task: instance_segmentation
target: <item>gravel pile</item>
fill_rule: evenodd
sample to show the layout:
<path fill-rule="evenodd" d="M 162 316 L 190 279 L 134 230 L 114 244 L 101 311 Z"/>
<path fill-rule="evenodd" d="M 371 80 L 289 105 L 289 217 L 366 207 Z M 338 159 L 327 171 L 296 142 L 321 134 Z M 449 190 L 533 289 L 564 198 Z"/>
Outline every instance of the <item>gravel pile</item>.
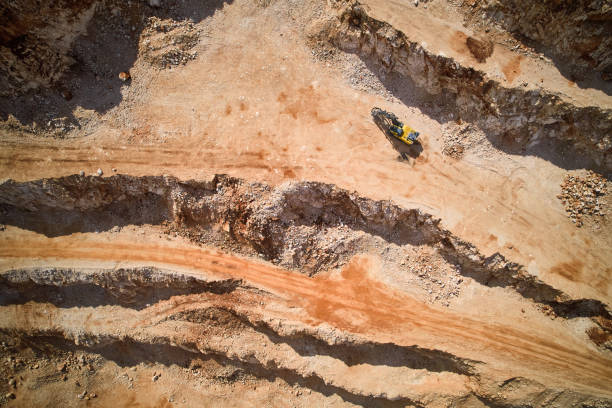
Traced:
<path fill-rule="evenodd" d="M 191 50 L 197 45 L 200 32 L 195 24 L 189 20 L 183 21 L 177 21 L 170 19 L 162 19 L 155 17 L 150 17 L 144 30 L 141 36 L 140 51 L 146 61 L 161 69 L 173 66 L 183 65 L 197 57 L 197 52 Z"/>
<path fill-rule="evenodd" d="M 603 217 L 605 213 L 603 209 L 604 205 L 602 198 L 607 194 L 607 186 L 606 179 L 602 176 L 589 170 L 586 177 L 582 178 L 577 176 L 567 175 L 561 185 L 562 192 L 557 196 L 563 204 L 571 220 L 580 228 L 583 224 L 583 216 L 599 216 Z"/>

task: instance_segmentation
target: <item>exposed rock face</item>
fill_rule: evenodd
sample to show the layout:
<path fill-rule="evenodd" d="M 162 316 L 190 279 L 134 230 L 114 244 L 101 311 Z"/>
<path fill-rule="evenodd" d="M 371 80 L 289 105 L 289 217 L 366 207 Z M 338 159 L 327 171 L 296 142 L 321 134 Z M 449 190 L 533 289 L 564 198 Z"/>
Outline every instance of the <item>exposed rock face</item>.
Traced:
<path fill-rule="evenodd" d="M 552 141 L 558 146 L 571 146 L 572 154 L 578 155 L 591 162 L 591 167 L 607 172 L 612 169 L 612 110 L 593 106 L 579 107 L 554 94 L 541 89 L 529 89 L 521 87 L 506 87 L 477 70 L 462 66 L 450 58 L 432 53 L 415 42 L 410 41 L 405 35 L 388 24 L 374 19 L 357 3 L 352 3 L 339 13 L 338 20 L 320 33 L 321 39 L 329 41 L 345 51 L 357 53 L 366 58 L 371 57 L 380 62 L 385 70 L 403 75 L 420 90 L 435 97 L 460 115 L 462 119 L 476 123 L 483 129 L 494 144 L 511 145 L 523 149 L 543 141 Z"/>
<path fill-rule="evenodd" d="M 513 407 L 548 398 L 559 398 L 571 405 L 606 406 L 607 401 L 569 389 L 559 389 L 519 376 L 506 381 L 489 376 L 486 364 L 475 358 L 432 348 L 375 341 L 361 335 L 344 333 L 328 325 L 312 326 L 286 317 L 296 304 L 227 272 L 241 269 L 243 260 L 207 250 L 179 253 L 179 259 L 197 259 L 200 265 L 222 274 L 217 277 L 149 267 L 83 268 L 44 267 L 8 270 L 0 274 L 0 304 L 6 317 L 0 327 L 0 336 L 24 339 L 30 344 L 52 344 L 58 347 L 57 355 L 76 348 L 110 358 L 132 359 L 130 365 L 138 364 L 137 355 L 152 359 L 162 356 L 165 366 L 213 356 L 225 366 L 239 366 L 243 372 L 258 377 L 281 376 L 291 383 L 304 384 L 327 395 L 337 393 L 342 399 L 363 406 L 430 406 L 429 401 L 443 401 L 444 405 L 471 407 L 476 399 L 495 406 L 510 401 Z M 496 254 L 486 257 L 474 246 L 441 227 L 439 220 L 419 210 L 403 208 L 389 201 L 375 201 L 329 184 L 313 182 L 291 182 L 275 187 L 217 174 L 212 180 L 194 181 L 161 176 L 138 177 L 119 175 L 110 177 L 73 175 L 68 177 L 22 182 L 6 181 L 0 185 L 0 222 L 54 236 L 149 223 L 170 225 L 187 236 L 222 234 L 230 241 L 284 267 L 311 274 L 345 264 L 344 272 L 358 266 L 347 260 L 365 252 L 370 244 L 387 247 L 395 263 L 399 249 L 412 250 L 427 246 L 433 256 L 484 286 L 508 288 L 558 318 L 590 317 L 598 323 L 587 332 L 594 344 L 609 348 L 609 313 L 605 304 L 593 299 L 575 299 L 530 275 L 524 267 Z M 268 278 L 284 287 L 277 268 L 261 263 L 253 273 L 259 276 L 271 274 Z M 407 378 L 423 382 L 424 375 L 436 382 L 435 392 L 405 386 Z M 338 288 L 340 294 L 355 293 L 371 285 L 363 269 L 353 288 Z M 298 281 L 289 285 L 303 286 L 305 282 L 334 286 L 332 281 L 293 274 Z M 353 380 L 372 377 L 372 369 L 383 386 Z M 512 398 L 498 396 L 512 383 Z M 353 377 L 344 377 L 346 367 L 350 367 Z M 316 364 L 318 354 L 325 359 L 325 364 Z M 451 384 L 461 385 L 448 392 Z M 320 293 L 316 287 L 306 292 Z"/>
<path fill-rule="evenodd" d="M 116 304 L 141 310 L 148 304 L 176 296 L 206 292 L 221 294 L 230 293 L 240 285 L 239 280 L 225 280 L 212 282 L 155 268 L 130 268 L 126 269 L 83 271 L 77 272 L 72 270 L 50 268 L 52 269 L 34 269 L 27 271 L 11 271 L 0 276 L 0 285 L 2 294 L 0 304 L 21 303 L 28 301 L 42 301 L 52 299 L 54 303 L 59 304 L 65 307 L 107 304 Z"/>
<path fill-rule="evenodd" d="M 528 38 L 550 48 L 558 56 L 570 61 L 578 66 L 602 72 L 607 77 L 612 71 L 612 3 L 608 1 L 579 0 L 573 1 L 548 0 L 544 1 L 516 0 L 493 1 L 487 0 L 465 0 L 464 5 L 470 6 L 475 18 L 486 18 L 499 24 L 508 31 Z"/>

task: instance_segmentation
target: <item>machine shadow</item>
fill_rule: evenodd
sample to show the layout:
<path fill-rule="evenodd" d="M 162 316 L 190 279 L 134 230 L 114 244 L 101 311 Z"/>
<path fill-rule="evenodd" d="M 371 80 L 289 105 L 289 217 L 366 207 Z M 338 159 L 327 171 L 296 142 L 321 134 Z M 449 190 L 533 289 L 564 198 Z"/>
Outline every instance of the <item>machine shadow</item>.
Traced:
<path fill-rule="evenodd" d="M 431 95 L 423 88 L 417 85 L 413 79 L 383 67 L 374 57 L 357 54 L 365 65 L 379 80 L 386 90 L 405 105 L 418 108 L 425 115 L 442 125 L 442 124 L 459 119 L 476 124 L 479 120 L 479 112 L 471 112 L 459 117 L 460 106 L 455 94 L 451 92 L 443 92 L 439 95 Z M 568 142 L 547 139 L 532 147 L 505 135 L 496 133 L 478 126 L 483 132 L 493 147 L 507 154 L 538 157 L 566 170 L 587 169 L 598 171 L 609 180 L 612 175 L 602 165 L 597 163 L 588 154 L 579 152 Z M 408 153 L 409 149 L 405 149 L 392 140 L 388 140 L 398 152 L 404 150 L 412 157 L 415 152 Z M 454 116 L 450 117 L 448 112 L 452 112 Z"/>

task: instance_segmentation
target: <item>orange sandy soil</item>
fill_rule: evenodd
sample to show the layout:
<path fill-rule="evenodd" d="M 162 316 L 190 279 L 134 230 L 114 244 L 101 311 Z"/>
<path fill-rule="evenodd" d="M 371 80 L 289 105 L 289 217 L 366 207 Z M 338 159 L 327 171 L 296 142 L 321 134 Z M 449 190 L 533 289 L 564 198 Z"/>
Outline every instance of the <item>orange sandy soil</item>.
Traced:
<path fill-rule="evenodd" d="M 35 234 L 15 231 L 16 240 L 3 235 L 0 253 L 3 269 L 39 265 L 72 266 L 90 266 L 93 260 L 98 267 L 111 260 L 115 267 L 128 264 L 158 265 L 223 279 L 237 278 L 280 297 L 276 302 L 285 303 L 294 314 L 275 316 L 291 321 L 300 320 L 312 325 L 327 323 L 339 329 L 363 335 L 379 342 L 390 342 L 400 345 L 418 344 L 423 347 L 448 351 L 460 357 L 487 362 L 487 370 L 509 377 L 516 375 L 527 376 L 549 385 L 599 393 L 608 388 L 612 367 L 589 347 L 584 347 L 564 325 L 551 325 L 536 317 L 517 319 L 514 313 L 498 313 L 494 319 L 459 314 L 421 303 L 378 282 L 376 261 L 367 257 L 356 258 L 337 275 L 321 275 L 313 279 L 258 262 L 248 261 L 220 252 L 196 247 L 184 242 L 162 242 L 128 233 L 109 238 L 109 234 L 95 234 L 85 237 L 81 234 L 49 239 Z M 547 326 L 547 336 L 542 336 L 542 324 Z"/>
<path fill-rule="evenodd" d="M 413 108 L 350 88 L 339 70 L 314 60 L 304 39 L 297 9 L 280 18 L 272 7 L 248 10 L 242 0 L 220 8 L 211 19 L 211 30 L 198 46 L 198 58 L 179 68 L 157 71 L 138 60 L 132 70 L 133 82 L 123 88 L 123 101 L 104 116 L 98 116 L 99 126 L 64 140 L 2 135 L 0 142 L 0 177 L 27 180 L 103 170 L 105 178 L 113 174 L 152 175 L 169 174 L 184 179 L 202 179 L 218 172 L 275 185 L 291 180 L 313 180 L 332 183 L 374 199 L 390 199 L 403 207 L 417 207 L 442 219 L 443 226 L 478 247 L 487 256 L 499 251 L 508 259 L 526 266 L 531 274 L 575 298 L 593 298 L 611 304 L 612 236 L 608 223 L 602 230 L 579 229 L 569 221 L 557 197 L 565 170 L 537 157 L 508 155 L 491 149 L 484 155 L 468 154 L 460 161 L 442 155 L 442 124 Z M 458 356 L 487 362 L 487 371 L 531 377 L 548 384 L 612 396 L 610 360 L 560 325 L 539 317 L 519 319 L 514 312 L 501 313 L 505 300 L 491 299 L 496 318 L 474 309 L 467 298 L 461 314 L 421 303 L 376 281 L 376 259 L 358 258 L 337 275 L 311 278 L 180 241 L 128 235 L 84 234 L 50 238 L 9 227 L 0 236 L 0 255 L 4 269 L 21 266 L 102 264 L 106 262 L 166 265 L 198 273 L 239 278 L 277 295 L 285 304 L 300 306 L 296 315 L 282 316 L 315 325 L 321 323 L 381 341 L 446 350 Z M 458 35 L 456 25 L 448 25 L 419 8 L 417 25 L 403 24 L 403 2 L 366 0 L 374 15 L 467 64 L 469 58 L 453 48 L 452 39 Z M 397 154 L 369 117 L 373 105 L 393 111 L 422 133 L 423 153 L 412 165 L 396 160 Z M 503 71 L 515 57 L 507 50 L 496 52 L 487 64 Z M 530 62 L 521 62 L 522 71 L 507 82 L 540 80 Z M 435 40 L 422 28 L 435 24 Z M 578 102 L 592 96 L 586 92 L 572 96 Z M 551 76 L 550 86 L 568 90 Z"/>

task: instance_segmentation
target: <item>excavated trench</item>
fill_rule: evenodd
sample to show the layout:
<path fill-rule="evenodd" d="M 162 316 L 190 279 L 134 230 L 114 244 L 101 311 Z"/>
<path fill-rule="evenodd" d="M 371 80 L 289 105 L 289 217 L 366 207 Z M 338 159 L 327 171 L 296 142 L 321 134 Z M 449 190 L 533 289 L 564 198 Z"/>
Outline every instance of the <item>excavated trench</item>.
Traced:
<path fill-rule="evenodd" d="M 195 349 L 193 345 L 175 345 L 160 343 L 153 344 L 128 338 L 115 339 L 107 338 L 91 347 L 76 346 L 71 342 L 65 339 L 58 333 L 38 333 L 26 334 L 20 333 L 24 342 L 31 346 L 44 348 L 48 351 L 50 347 L 55 349 L 54 353 L 65 352 L 73 353 L 77 350 L 92 352 L 118 364 L 124 367 L 130 367 L 145 362 L 162 364 L 166 366 L 175 365 L 186 368 L 191 367 L 194 361 L 202 361 L 213 360 L 220 365 L 233 368 L 233 373 L 224 380 L 231 382 L 238 381 L 245 377 L 250 377 L 271 382 L 280 379 L 292 386 L 310 390 L 328 396 L 337 395 L 345 402 L 363 407 L 425 407 L 425 405 L 407 398 L 399 398 L 391 400 L 383 397 L 370 395 L 361 395 L 331 384 L 326 383 L 325 379 L 314 375 L 303 376 L 292 370 L 249 362 L 231 358 L 226 355 L 209 351 L 203 353 Z M 16 333 L 5 333 L 12 336 Z"/>
<path fill-rule="evenodd" d="M 34 332 L 30 333 L 19 333 L 21 342 L 30 347 L 55 354 L 83 352 L 93 353 L 115 362 L 122 367 L 133 367 L 144 362 L 161 364 L 167 366 L 173 365 L 185 368 L 193 368 L 196 372 L 200 364 L 212 360 L 225 367 L 231 367 L 231 373 L 222 380 L 230 382 L 239 381 L 249 377 L 272 382 L 280 378 L 288 384 L 329 396 L 336 394 L 345 402 L 362 407 L 427 407 L 431 401 L 421 402 L 408 398 L 400 398 L 388 399 L 383 396 L 369 395 L 362 395 L 332 384 L 327 383 L 325 379 L 313 374 L 304 376 L 289 369 L 245 361 L 209 350 L 202 352 L 193 344 L 168 344 L 159 339 L 154 343 L 144 342 L 128 337 L 119 338 L 89 339 L 89 345 L 75 344 L 57 332 Z M 581 404 L 586 407 L 600 408 L 605 401 L 556 390 L 547 390 L 534 397 L 532 402 L 552 400 L 572 404 Z M 455 406 L 474 407 L 474 398 L 480 401 L 486 406 L 508 408 L 519 406 L 512 402 L 503 403 L 492 393 L 478 392 L 452 400 L 447 398 L 445 403 L 451 403 Z M 537 385 L 524 378 L 512 378 L 499 385 L 496 392 L 512 389 L 528 388 Z M 0 335 L 16 336 L 14 332 L 0 330 Z"/>
<path fill-rule="evenodd" d="M 456 267 L 461 274 L 489 287 L 507 287 L 536 302 L 551 307 L 559 317 L 600 317 L 610 319 L 609 307 L 596 299 L 575 299 L 529 274 L 524 266 L 507 260 L 499 252 L 485 258 L 474 245 L 461 239 L 442 227 L 439 220 L 417 209 L 406 209 L 387 201 L 375 201 L 327 184 L 315 182 L 292 182 L 273 188 L 261 183 L 253 183 L 219 174 L 209 181 L 181 181 L 172 177 L 138 177 L 119 175 L 106 178 L 74 175 L 60 178 L 21 182 L 7 181 L 0 185 L 0 222 L 41 233 L 51 237 L 80 232 L 104 231 L 119 226 L 163 223 L 169 231 L 181 234 L 209 245 L 230 242 L 236 251 L 249 255 L 258 255 L 280 266 L 312 275 L 344 265 L 355 255 L 367 252 L 373 244 L 404 248 L 433 247 L 443 260 Z"/>
<path fill-rule="evenodd" d="M 141 268 L 97 269 L 40 268 L 12 270 L 3 273 L 0 277 L 0 306 L 21 305 L 31 302 L 50 303 L 59 308 L 113 306 L 141 310 L 153 304 L 167 300 L 175 296 L 186 296 L 206 293 L 223 297 L 236 291 L 254 291 L 239 280 L 217 280 L 209 281 L 179 273 L 150 267 Z M 336 337 L 331 344 L 316 332 L 306 327 L 282 331 L 269 322 L 242 311 L 223 306 L 212 306 L 203 308 L 188 309 L 168 315 L 159 322 L 171 321 L 192 323 L 206 327 L 219 327 L 242 331 L 247 329 L 261 333 L 274 344 L 287 344 L 301 356 L 327 355 L 344 362 L 349 366 L 364 364 L 403 367 L 439 372 L 449 372 L 465 375 L 474 375 L 476 362 L 459 358 L 443 351 L 423 349 L 417 346 L 399 346 L 395 344 Z M 103 339 L 81 340 L 76 342 L 98 344 L 110 342 Z M 61 332 L 55 332 L 44 335 L 65 338 Z M 121 339 L 110 339 L 111 344 Z"/>
<path fill-rule="evenodd" d="M 241 279 L 211 278 L 154 267 L 117 267 L 110 269 L 56 267 L 11 269 L 0 274 L 0 305 L 6 318 L 0 334 L 36 350 L 44 358 L 85 352 L 124 367 L 145 363 L 182 367 L 191 372 L 194 361 L 213 361 L 234 371 L 222 381 L 279 381 L 326 397 L 339 396 L 344 402 L 360 406 L 427 406 L 433 401 L 470 407 L 475 399 L 489 406 L 513 406 L 498 395 L 508 389 L 482 373 L 487 363 L 431 348 L 375 341 L 360 335 L 327 327 L 316 327 L 282 316 L 266 315 L 261 305 L 278 302 L 277 294 L 246 285 Z M 73 175 L 59 178 L 20 182 L 9 180 L 0 185 L 0 223 L 56 237 L 82 232 L 101 232 L 125 226 L 151 224 L 162 225 L 167 233 L 179 233 L 199 243 L 247 255 L 257 255 L 284 268 L 311 276 L 343 266 L 356 255 L 366 253 L 374 247 L 393 248 L 386 262 L 398 263 L 397 254 L 414 254 L 425 246 L 463 275 L 483 285 L 507 288 L 564 318 L 589 317 L 598 322 L 598 328 L 607 339 L 610 315 L 606 305 L 594 299 L 575 299 L 528 274 L 523 266 L 509 261 L 499 254 L 484 258 L 477 248 L 445 230 L 437 219 L 417 209 L 405 209 L 387 201 L 375 201 L 328 184 L 313 182 L 291 182 L 275 187 L 222 175 L 203 181 L 184 181 L 164 176 L 137 177 L 125 175 L 102 177 Z M 520 402 L 556 397 L 572 403 L 591 403 L 593 397 L 570 389 L 557 389 L 521 377 L 510 389 L 517 390 L 539 389 L 538 393 L 517 397 Z M 429 381 L 452 384 L 468 381 L 478 385 L 462 390 L 420 393 L 399 384 L 408 377 L 419 383 L 425 374 Z M 347 368 L 365 382 L 371 370 L 379 370 L 385 390 L 345 379 L 341 373 Z M 218 267 L 237 268 L 215 256 L 210 259 L 211 273 Z M 410 266 L 402 266 L 402 274 L 411 274 Z"/>
<path fill-rule="evenodd" d="M 462 119 L 475 124 L 484 131 L 493 145 L 502 150 L 511 153 L 532 154 L 541 156 L 563 167 L 571 166 L 588 167 L 609 174 L 612 169 L 612 110 L 597 106 L 577 106 L 548 90 L 505 86 L 478 69 L 463 66 L 452 58 L 431 52 L 386 22 L 372 18 L 358 1 L 340 2 L 337 18 L 331 18 L 313 37 L 320 42 L 329 43 L 345 51 L 359 55 L 374 72 L 379 71 L 386 75 L 393 73 L 401 76 L 405 87 L 411 89 L 412 100 L 404 100 L 406 104 L 420 106 L 419 99 L 434 100 L 436 105 L 442 106 Z M 563 159 L 564 152 L 571 152 L 572 161 Z"/>
<path fill-rule="evenodd" d="M 337 395 L 345 402 L 364 407 L 426 406 L 408 397 L 370 394 L 332 377 L 328 370 L 305 369 L 294 361 L 326 356 L 338 364 L 349 366 L 377 366 L 387 369 L 410 370 L 454 376 L 474 376 L 478 362 L 459 358 L 448 353 L 413 346 L 405 347 L 368 341 L 352 335 L 331 334 L 309 328 L 262 320 L 256 312 L 237 306 L 235 299 L 246 299 L 253 289 L 231 280 L 208 281 L 152 268 L 133 268 L 116 270 L 44 269 L 15 270 L 4 273 L 0 295 L 4 305 L 32 303 L 19 314 L 29 324 L 6 324 L 0 330 L 0 337 L 17 339 L 21 346 L 36 350 L 38 355 L 49 357 L 85 353 L 112 361 L 121 367 L 133 367 L 144 363 L 179 367 L 197 372 L 201 363 L 211 360 L 232 371 L 223 381 L 232 383 L 246 378 L 273 382 L 279 379 L 292 386 L 329 396 Z M 142 307 L 145 302 L 163 308 L 183 302 L 189 308 L 175 313 L 154 313 L 152 320 L 144 329 L 130 330 L 135 322 L 148 317 Z M 67 323 L 79 318 L 82 307 L 97 307 L 96 317 L 88 318 L 86 324 L 76 327 Z M 267 346 L 268 354 L 263 356 L 241 348 L 241 343 Z M 126 329 L 122 332 L 98 323 L 110 319 L 120 319 Z M 49 312 L 55 316 L 49 327 L 38 317 Z M 295 357 L 287 360 L 283 349 L 289 350 Z M 233 339 L 228 342 L 214 340 L 220 336 Z M 45 302 L 51 302 L 57 309 L 50 309 Z M 83 297 L 92 299 L 79 304 Z M 130 309 L 141 313 L 134 316 Z"/>
<path fill-rule="evenodd" d="M 592 71 L 599 73 L 604 80 L 610 81 L 612 77 L 612 37 L 606 34 L 612 32 L 612 9 L 603 2 L 594 2 L 586 0 L 580 0 L 569 2 L 534 2 L 527 0 L 513 0 L 502 2 L 493 2 L 478 0 L 469 2 L 469 16 L 472 21 L 487 24 L 494 22 L 499 24 L 506 30 L 517 37 L 534 42 L 542 49 L 553 55 L 558 59 L 568 62 L 570 75 L 580 76 Z"/>

